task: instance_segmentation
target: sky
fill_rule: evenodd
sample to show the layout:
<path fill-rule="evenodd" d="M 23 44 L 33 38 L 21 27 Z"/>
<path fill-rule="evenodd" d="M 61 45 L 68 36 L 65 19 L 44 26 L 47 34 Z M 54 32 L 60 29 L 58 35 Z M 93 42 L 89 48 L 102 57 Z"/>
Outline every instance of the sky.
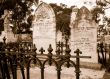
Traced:
<path fill-rule="evenodd" d="M 70 7 L 73 5 L 75 5 L 79 8 L 83 6 L 85 6 L 89 9 L 91 9 L 95 7 L 96 5 L 96 0 L 39 0 L 47 3 L 58 3 L 56 4 L 60 5 L 60 3 L 66 4 L 69 8 Z M 105 10 L 106 13 L 105 13 L 107 17 L 110 17 L 110 13 L 108 12 L 110 12 L 110 8 Z M 86 2 L 86 3 L 85 4 L 85 2 Z"/>
<path fill-rule="evenodd" d="M 94 6 L 97 4 L 95 4 L 96 0 L 42 0 L 43 2 L 52 3 L 57 3 L 59 5 L 61 3 L 65 4 L 69 7 L 73 5 L 78 5 L 76 6 L 80 7 L 84 5 L 88 7 L 89 9 Z M 83 3 L 86 2 L 86 4 Z"/>

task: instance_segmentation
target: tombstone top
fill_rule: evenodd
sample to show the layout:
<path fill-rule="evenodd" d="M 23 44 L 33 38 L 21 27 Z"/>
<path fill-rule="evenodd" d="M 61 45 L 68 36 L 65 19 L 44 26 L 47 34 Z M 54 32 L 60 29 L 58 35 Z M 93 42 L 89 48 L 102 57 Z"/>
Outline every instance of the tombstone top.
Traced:
<path fill-rule="evenodd" d="M 35 17 L 34 22 L 39 21 L 41 21 L 47 19 L 49 20 L 51 18 L 55 18 L 55 14 L 51 6 L 48 4 L 44 2 L 40 3 L 42 4 L 39 4 L 35 12 Z M 54 16 L 51 16 L 52 15 Z M 54 22 L 55 22 L 55 21 L 54 20 Z"/>
<path fill-rule="evenodd" d="M 79 26 L 85 26 L 86 24 L 87 27 L 91 26 L 91 25 L 96 26 L 96 23 L 95 22 L 92 18 L 92 13 L 88 10 L 89 9 L 84 6 L 82 7 L 79 9 L 78 9 L 75 20 L 74 21 L 73 28 L 75 28 Z M 81 24 L 83 25 L 78 25 Z M 87 24 L 88 24 L 88 25 L 87 26 Z M 95 25 L 94 25 L 94 24 L 95 24 Z"/>
<path fill-rule="evenodd" d="M 84 6 L 82 7 L 78 10 L 77 16 L 76 14 L 77 18 L 77 20 L 82 20 L 83 19 L 88 20 L 92 20 L 92 17 L 90 16 L 92 16 L 90 11 Z"/>

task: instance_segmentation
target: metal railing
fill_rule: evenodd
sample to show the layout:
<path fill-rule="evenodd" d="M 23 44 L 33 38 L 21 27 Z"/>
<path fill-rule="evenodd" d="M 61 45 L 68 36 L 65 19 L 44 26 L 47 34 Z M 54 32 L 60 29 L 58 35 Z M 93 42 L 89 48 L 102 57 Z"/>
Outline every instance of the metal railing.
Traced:
<path fill-rule="evenodd" d="M 110 44 L 108 44 L 101 42 L 103 43 L 98 43 L 97 47 L 98 57 L 98 62 L 100 63 L 105 67 L 106 67 L 110 60 Z"/>
<path fill-rule="evenodd" d="M 30 76 L 30 66 L 32 63 L 33 62 L 35 64 L 40 65 L 37 67 L 40 67 L 41 79 L 45 79 L 44 76 L 45 71 L 44 70 L 46 65 L 52 66 L 53 62 L 55 64 L 54 66 L 56 67 L 57 75 L 57 79 L 61 79 L 61 73 L 62 67 L 66 62 L 66 67 L 69 68 L 69 67 L 73 67 L 75 68 L 76 78 L 76 79 L 80 79 L 80 58 L 92 58 L 89 56 L 80 56 L 80 55 L 82 52 L 78 49 L 73 53 L 76 53 L 76 56 L 71 56 L 70 51 L 71 53 L 71 48 L 70 50 L 69 45 L 67 45 L 65 50 L 65 54 L 61 55 L 63 54 L 58 54 L 58 53 L 54 55 L 53 56 L 52 50 L 53 52 L 53 49 L 51 45 L 49 45 L 48 52 L 48 54 L 43 54 L 44 50 L 42 47 L 40 50 L 41 54 L 39 54 L 35 51 L 37 51 L 37 47 L 36 49 L 35 45 L 29 45 L 28 43 L 23 45 L 24 44 L 20 44 L 11 48 L 12 47 L 8 46 L 4 41 L 4 43 L 1 49 L 0 54 L 0 61 L 1 59 L 0 63 L 1 77 L 3 79 L 17 79 L 17 71 L 18 67 L 20 68 L 22 76 L 22 79 L 31 79 Z M 47 57 L 43 60 L 40 59 L 39 56 L 43 56 L 42 57 L 46 56 Z M 76 61 L 75 62 L 69 58 L 76 58 Z M 26 68 L 26 75 L 25 77 L 25 73 L 24 71 Z M 57 50 L 57 52 L 60 52 L 60 50 Z"/>

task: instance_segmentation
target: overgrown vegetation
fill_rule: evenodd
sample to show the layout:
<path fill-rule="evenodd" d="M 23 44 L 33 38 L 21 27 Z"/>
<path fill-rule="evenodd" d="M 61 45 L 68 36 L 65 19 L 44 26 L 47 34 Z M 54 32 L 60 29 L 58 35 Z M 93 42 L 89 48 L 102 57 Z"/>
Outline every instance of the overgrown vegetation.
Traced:
<path fill-rule="evenodd" d="M 29 28 L 31 27 L 32 21 L 31 11 L 30 7 L 32 4 L 34 0 L 2 0 L 0 3 L 0 19 L 1 17 L 0 22 L 0 28 L 2 28 L 4 24 L 2 20 L 3 20 L 2 15 L 4 14 L 4 10 L 7 10 L 11 12 L 11 18 L 9 18 L 11 23 L 13 24 L 13 25 L 12 29 L 14 33 L 31 33 L 31 30 Z"/>

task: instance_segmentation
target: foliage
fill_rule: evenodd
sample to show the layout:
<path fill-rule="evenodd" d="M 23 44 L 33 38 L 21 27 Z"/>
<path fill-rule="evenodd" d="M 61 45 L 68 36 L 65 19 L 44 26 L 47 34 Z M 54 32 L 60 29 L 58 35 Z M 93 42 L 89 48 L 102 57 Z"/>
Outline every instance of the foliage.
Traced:
<path fill-rule="evenodd" d="M 109 17 L 105 16 L 105 10 L 110 8 L 110 7 L 108 7 L 110 4 L 110 2 L 106 0 L 103 1 L 99 0 L 100 1 L 96 2 L 97 6 L 95 8 L 94 7 L 92 11 L 93 17 L 93 21 L 94 19 L 97 23 L 101 20 L 97 19 L 99 18 L 99 14 L 101 14 L 105 17 L 102 18 L 105 20 L 102 20 L 108 24 L 110 23 Z"/>
<path fill-rule="evenodd" d="M 27 7 L 26 6 L 27 2 L 32 2 L 32 0 L 25 0 L 27 1 L 24 0 L 26 2 L 23 2 L 23 0 L 7 0 L 1 0 L 0 5 L 0 14 L 1 12 L 0 16 L 4 14 L 4 10 L 14 10 L 16 5 L 17 4 L 21 6 L 25 11 Z"/>
<path fill-rule="evenodd" d="M 71 8 L 61 8 L 63 7 L 56 5 L 58 4 L 50 4 L 54 10 L 55 11 L 56 19 L 56 27 L 57 31 L 60 30 L 63 34 L 70 35 L 70 26 L 69 28 L 70 20 L 71 12 L 72 12 Z"/>
<path fill-rule="evenodd" d="M 93 21 L 94 19 L 97 24 L 99 22 L 98 17 L 99 19 L 99 14 L 104 14 L 104 11 L 102 7 L 95 6 L 97 7 L 93 8 L 92 12 L 91 10 L 93 17 Z"/>
<path fill-rule="evenodd" d="M 0 3 L 1 4 L 0 7 L 0 19 L 1 17 L 4 13 L 4 10 L 10 10 L 8 11 L 12 12 L 10 20 L 13 25 L 12 29 L 14 33 L 30 33 L 32 32 L 28 29 L 30 28 L 32 23 L 31 24 L 32 20 L 31 22 L 32 19 L 29 19 L 31 15 L 30 16 L 31 13 L 30 7 L 32 4 L 34 0 L 2 0 Z M 37 2 L 38 0 L 35 1 Z M 29 16 L 27 16 L 28 14 Z M 3 27 L 2 25 L 1 27 Z M 27 20 L 29 21 L 26 21 Z"/>
<path fill-rule="evenodd" d="M 108 4 L 107 6 L 108 2 L 106 2 L 104 3 L 99 1 L 97 4 L 97 5 L 92 11 L 93 16 L 93 20 L 95 20 L 97 24 L 98 22 L 99 26 L 98 27 L 98 36 L 97 34 L 98 38 L 98 42 L 104 42 L 104 41 L 103 37 L 104 39 L 106 34 L 107 35 L 110 31 L 108 27 L 110 27 L 110 18 L 105 15 L 105 13 L 106 15 L 105 10 L 108 9 Z M 103 23 L 99 24 L 99 22 L 101 21 Z M 100 17 L 100 13 L 102 16 L 103 17 Z M 104 0 L 104 1 L 105 1 L 106 0 Z M 110 6 L 110 3 L 109 4 Z M 109 6 L 109 8 L 110 8 L 110 7 Z"/>

